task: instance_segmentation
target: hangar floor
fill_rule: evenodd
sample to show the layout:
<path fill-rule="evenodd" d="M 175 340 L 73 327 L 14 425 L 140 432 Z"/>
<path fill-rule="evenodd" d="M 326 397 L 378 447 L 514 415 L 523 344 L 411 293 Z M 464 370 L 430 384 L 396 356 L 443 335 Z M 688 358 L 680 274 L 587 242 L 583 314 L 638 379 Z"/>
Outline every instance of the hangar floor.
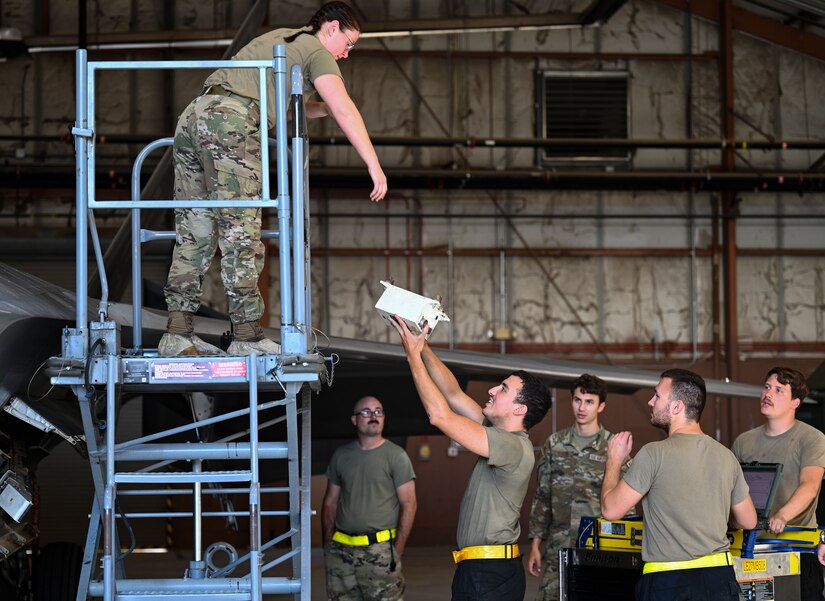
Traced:
<path fill-rule="evenodd" d="M 404 559 L 404 568 L 407 581 L 407 590 L 404 601 L 433 601 L 450 599 L 450 587 L 454 565 L 451 560 L 451 547 L 425 547 L 408 547 Z M 134 578 L 146 578 L 179 576 L 188 564 L 188 557 L 175 553 L 162 554 L 136 554 L 129 560 L 128 575 Z M 317 546 L 312 553 L 312 585 L 311 601 L 325 601 L 323 551 Z M 524 599 L 533 601 L 538 586 L 538 579 L 527 574 L 527 592 Z"/>

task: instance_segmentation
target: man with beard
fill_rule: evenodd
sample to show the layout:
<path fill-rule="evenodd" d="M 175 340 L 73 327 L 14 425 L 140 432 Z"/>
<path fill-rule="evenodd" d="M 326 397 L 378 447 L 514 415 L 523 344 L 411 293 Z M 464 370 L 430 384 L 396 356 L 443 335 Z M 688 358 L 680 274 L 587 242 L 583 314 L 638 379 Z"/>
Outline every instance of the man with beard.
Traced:
<path fill-rule="evenodd" d="M 326 474 L 328 482 L 322 506 L 322 531 L 328 599 L 338 601 L 397 601 L 403 599 L 405 584 L 401 561 L 417 508 L 414 474 L 411 462 L 404 449 L 383 437 L 385 415 L 380 400 L 368 395 L 354 405 L 351 421 L 356 430 L 356 440 L 338 448 L 332 456 Z"/>
<path fill-rule="evenodd" d="M 421 334 L 413 334 L 402 319 L 396 316 L 391 320 L 401 338 L 416 388 L 431 424 L 478 457 L 460 505 L 457 533 L 458 550 L 453 552 L 453 559 L 457 565 L 452 584 L 452 601 L 523 601 L 526 586 L 524 570 L 517 543 L 520 533 L 519 516 L 535 461 L 533 446 L 526 431 L 543 418 L 551 405 L 547 387 L 534 376 L 523 371 L 516 371 L 488 391 L 489 396 L 484 408 L 464 392 L 455 377 L 427 344 L 428 324 Z"/>
<path fill-rule="evenodd" d="M 623 431 L 610 439 L 601 496 L 601 513 L 607 519 L 618 519 L 641 500 L 644 512 L 644 534 L 642 540 L 643 575 L 636 587 L 636 600 L 696 598 L 708 601 L 738 601 L 740 591 L 734 572 L 726 534 L 729 517 L 734 528 L 753 529 L 757 521 L 756 512 L 738 461 L 731 451 L 702 432 L 699 422 L 706 400 L 705 381 L 697 374 L 681 369 L 671 369 L 662 373 L 654 394 L 648 404 L 652 409 L 651 423 L 667 432 L 667 439 L 642 446 L 623 480 L 619 469 L 632 450 L 632 434 Z"/>
<path fill-rule="evenodd" d="M 825 434 L 815 428 L 796 419 L 796 410 L 808 393 L 803 374 L 796 370 L 784 367 L 775 367 L 768 372 L 759 403 L 766 424 L 741 434 L 735 441 L 731 449 L 740 462 L 781 463 L 783 467 L 773 505 L 778 508 L 768 519 L 768 531 L 779 534 L 788 525 L 817 527 L 816 509 L 825 467 Z M 823 582 L 822 570 L 811 553 L 803 553 L 801 557 L 801 601 L 818 601 L 822 600 Z"/>
<path fill-rule="evenodd" d="M 537 487 L 533 501 L 529 524 L 529 535 L 532 545 L 528 559 L 528 569 L 531 575 L 542 578 L 535 601 L 551 601 L 559 598 L 559 562 L 558 549 L 577 546 L 575 538 L 582 516 L 595 516 L 599 514 L 599 496 L 607 453 L 607 443 L 612 434 L 600 424 L 599 418 L 606 407 L 607 387 L 604 381 L 594 375 L 583 374 L 570 386 L 574 425 L 551 434 L 543 448 L 537 472 Z M 630 459 L 622 466 L 622 473 L 626 472 Z"/>

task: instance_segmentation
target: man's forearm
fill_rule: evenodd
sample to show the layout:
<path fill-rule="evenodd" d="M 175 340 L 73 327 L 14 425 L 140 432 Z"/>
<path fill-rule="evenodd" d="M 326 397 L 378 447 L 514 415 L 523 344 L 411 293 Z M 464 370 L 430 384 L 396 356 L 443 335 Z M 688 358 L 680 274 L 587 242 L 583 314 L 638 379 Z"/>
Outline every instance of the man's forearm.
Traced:
<path fill-rule="evenodd" d="M 425 345 L 421 354 L 421 358 L 431 379 L 448 404 L 451 410 L 458 414 L 480 422 L 482 418 L 481 410 L 477 403 L 465 394 L 454 375 L 436 355 L 429 345 Z"/>
<path fill-rule="evenodd" d="M 453 374 L 444 364 L 427 343 L 425 344 L 422 351 L 421 356 L 428 372 L 439 390 L 447 397 L 451 394 L 461 391 L 461 387 Z"/>
<path fill-rule="evenodd" d="M 416 388 L 425 410 L 431 422 L 438 427 L 438 424 L 442 423 L 446 412 L 451 410 L 448 404 L 431 375 L 426 364 L 421 356 L 409 356 L 408 361 Z"/>
<path fill-rule="evenodd" d="M 331 541 L 335 530 L 335 521 L 337 514 L 337 507 L 331 509 L 323 505 L 321 514 L 322 520 L 322 544 L 326 544 Z"/>
<path fill-rule="evenodd" d="M 819 487 L 812 483 L 805 483 L 800 485 L 785 505 L 776 511 L 775 515 L 780 516 L 785 522 L 790 524 L 792 520 L 805 511 L 816 499 L 819 492 Z"/>
<path fill-rule="evenodd" d="M 605 465 L 605 469 L 602 486 L 600 493 L 600 499 L 601 507 L 604 508 L 606 504 L 606 500 L 611 492 L 618 486 L 620 479 L 621 462 L 616 461 L 608 458 Z"/>
<path fill-rule="evenodd" d="M 396 549 L 403 554 L 408 538 L 410 534 L 417 508 L 417 504 L 412 504 L 412 506 L 408 505 L 401 505 L 399 509 L 399 515 L 397 528 L 397 532 L 395 540 Z"/>

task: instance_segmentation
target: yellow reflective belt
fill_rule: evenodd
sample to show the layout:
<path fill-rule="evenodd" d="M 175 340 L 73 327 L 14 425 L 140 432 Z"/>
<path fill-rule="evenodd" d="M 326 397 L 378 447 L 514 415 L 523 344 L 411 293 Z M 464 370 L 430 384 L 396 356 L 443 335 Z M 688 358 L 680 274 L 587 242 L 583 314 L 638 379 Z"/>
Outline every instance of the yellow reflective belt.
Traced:
<path fill-rule="evenodd" d="M 473 546 L 460 549 L 462 550 L 453 551 L 453 557 L 456 564 L 469 559 L 506 559 L 517 558 L 520 556 L 518 544 L 510 544 L 507 545 Z"/>
<path fill-rule="evenodd" d="M 720 552 L 690 560 L 669 562 L 648 562 L 644 564 L 643 570 L 643 574 L 655 573 L 659 572 L 713 567 L 728 566 L 733 565 L 732 558 L 729 552 Z"/>
<path fill-rule="evenodd" d="M 332 538 L 333 541 L 350 546 L 366 546 L 377 543 L 389 541 L 396 538 L 397 529 L 388 529 L 372 533 L 361 535 L 349 535 L 340 531 L 336 531 Z"/>

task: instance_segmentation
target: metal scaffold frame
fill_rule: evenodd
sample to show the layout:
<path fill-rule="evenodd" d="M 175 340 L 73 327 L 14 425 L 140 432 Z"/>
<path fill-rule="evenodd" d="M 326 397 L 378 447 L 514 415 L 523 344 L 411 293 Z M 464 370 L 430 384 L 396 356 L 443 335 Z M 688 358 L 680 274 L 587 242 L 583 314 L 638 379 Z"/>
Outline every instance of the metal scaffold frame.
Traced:
<path fill-rule="evenodd" d="M 293 595 L 295 599 L 310 599 L 310 397 L 326 380 L 325 358 L 311 344 L 309 272 L 307 143 L 301 69 L 293 65 L 288 95 L 285 46 L 278 45 L 271 61 L 181 61 L 89 62 L 85 50 L 76 51 L 77 111 L 74 129 L 77 172 L 77 296 L 76 327 L 64 329 L 60 362 L 67 367 L 51 383 L 71 387 L 78 398 L 95 491 L 77 601 L 101 597 L 106 601 L 177 599 L 261 600 L 265 594 Z M 267 76 L 275 77 L 277 198 L 270 198 L 269 144 L 262 143 L 262 198 L 251 200 L 140 200 L 140 170 L 147 155 L 174 142 L 168 137 L 148 144 L 134 161 L 131 200 L 100 200 L 95 197 L 95 74 L 103 70 L 198 69 L 241 68 L 258 70 L 261 124 L 267 124 Z M 277 209 L 279 229 L 262 233 L 264 238 L 277 238 L 281 295 L 281 355 L 159 357 L 155 349 L 144 349 L 142 335 L 141 244 L 174 237 L 174 232 L 141 230 L 141 209 L 248 207 Z M 190 396 L 218 391 L 249 394 L 244 408 L 209 416 L 196 415 L 194 422 L 128 440 L 117 440 L 116 427 L 121 393 L 180 392 Z M 128 579 L 118 531 L 125 530 L 135 543 L 131 522 L 139 518 L 192 517 L 194 544 L 189 568 L 178 578 Z M 95 209 L 130 209 L 132 222 L 132 341 L 128 349 L 121 346 L 121 324 L 108 319 L 108 285 L 95 223 Z M 217 568 L 210 559 L 214 544 L 204 552 L 202 519 L 249 517 L 249 551 L 241 557 L 223 542 L 216 548 L 229 556 L 228 564 Z M 131 496 L 166 496 L 172 491 L 193 496 L 192 511 L 128 512 L 120 501 Z M 249 510 L 205 511 L 202 502 L 204 494 L 248 493 Z M 102 297 L 96 313 L 89 314 L 87 272 L 90 238 L 101 281 Z M 260 461 L 286 461 L 289 487 L 261 487 Z M 217 440 L 201 441 L 200 433 L 214 425 L 242 417 L 249 418 L 244 430 Z M 261 516 L 286 515 L 290 526 L 285 532 L 262 542 Z M 288 511 L 268 511 L 261 508 L 261 494 L 288 493 Z M 278 424 L 285 428 L 286 441 L 261 441 L 262 430 Z M 272 567 L 291 562 L 291 576 L 266 575 Z M 245 469 L 207 469 L 220 462 L 243 463 Z M 195 432 L 198 442 L 170 442 L 174 437 Z M 287 135 L 287 103 L 291 103 L 293 133 Z M 275 393 L 272 400 L 260 400 L 261 391 Z M 238 569 L 248 569 L 246 575 L 230 577 Z M 289 542 L 286 552 L 275 546 Z M 292 147 L 290 183 L 289 141 Z"/>

